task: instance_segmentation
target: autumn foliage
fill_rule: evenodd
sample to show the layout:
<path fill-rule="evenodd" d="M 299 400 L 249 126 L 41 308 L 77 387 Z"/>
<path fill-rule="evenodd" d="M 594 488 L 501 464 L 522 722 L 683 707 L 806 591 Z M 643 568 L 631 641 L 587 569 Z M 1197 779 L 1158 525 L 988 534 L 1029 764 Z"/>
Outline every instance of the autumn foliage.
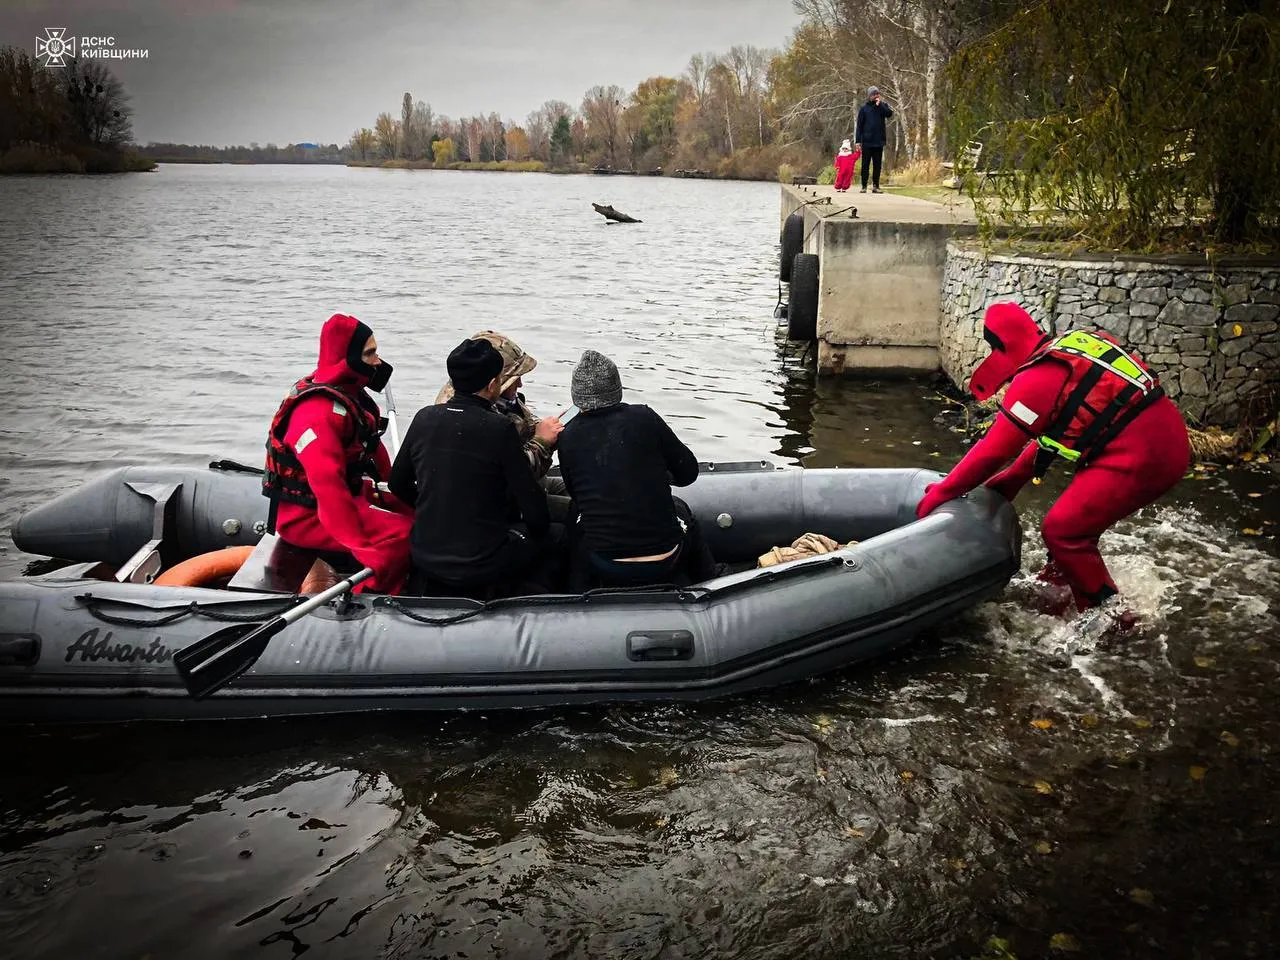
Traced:
<path fill-rule="evenodd" d="M 784 162 L 805 170 L 819 166 L 823 150 L 810 143 L 792 141 L 783 135 L 769 81 L 773 52 L 750 47 L 734 47 L 724 56 L 696 54 L 681 77 L 657 76 L 644 80 L 631 92 L 615 85 L 597 85 L 587 91 L 578 105 L 548 99 L 521 124 L 493 113 L 455 119 L 434 114 L 428 105 L 405 94 L 399 121 L 386 111 L 351 136 L 347 148 L 354 161 L 424 160 L 438 166 L 470 168 L 576 170 L 594 168 L 641 173 L 687 171 L 712 176 L 773 180 Z M 446 140 L 451 146 L 443 154 L 435 147 Z"/>
<path fill-rule="evenodd" d="M 1014 15 L 1002 27 L 960 50 L 945 71 L 951 92 L 950 127 L 955 142 L 981 142 L 980 167 L 997 172 L 988 194 L 976 194 L 980 213 L 986 220 L 1063 232 L 1090 244 L 1128 250 L 1276 248 L 1280 225 L 1280 21 L 1275 6 L 1244 0 L 1130 0 L 1046 0 Z"/>

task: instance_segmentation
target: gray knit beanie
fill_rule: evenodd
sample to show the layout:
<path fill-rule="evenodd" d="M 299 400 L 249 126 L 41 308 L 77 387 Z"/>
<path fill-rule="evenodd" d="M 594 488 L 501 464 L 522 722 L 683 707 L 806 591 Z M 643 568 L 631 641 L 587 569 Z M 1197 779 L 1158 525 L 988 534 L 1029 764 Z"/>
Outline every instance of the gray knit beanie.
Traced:
<path fill-rule="evenodd" d="M 575 405 L 583 412 L 605 408 L 619 404 L 622 398 L 622 385 L 617 367 L 609 358 L 593 350 L 587 349 L 573 371 L 571 379 L 571 397 Z"/>

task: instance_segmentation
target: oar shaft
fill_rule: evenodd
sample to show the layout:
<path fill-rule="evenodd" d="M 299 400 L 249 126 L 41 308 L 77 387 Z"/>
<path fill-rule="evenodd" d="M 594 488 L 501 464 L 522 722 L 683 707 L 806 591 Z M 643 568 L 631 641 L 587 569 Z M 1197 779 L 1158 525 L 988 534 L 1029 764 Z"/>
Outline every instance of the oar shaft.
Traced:
<path fill-rule="evenodd" d="M 321 607 L 350 590 L 356 585 L 373 576 L 375 571 L 371 568 L 365 567 L 331 587 L 292 608 L 279 616 L 282 625 L 292 623 L 308 613 Z"/>
<path fill-rule="evenodd" d="M 386 402 L 388 425 L 388 432 L 391 442 L 390 454 L 394 458 L 398 453 L 401 441 L 398 427 L 396 406 L 391 388 L 388 383 L 384 387 L 382 392 Z"/>

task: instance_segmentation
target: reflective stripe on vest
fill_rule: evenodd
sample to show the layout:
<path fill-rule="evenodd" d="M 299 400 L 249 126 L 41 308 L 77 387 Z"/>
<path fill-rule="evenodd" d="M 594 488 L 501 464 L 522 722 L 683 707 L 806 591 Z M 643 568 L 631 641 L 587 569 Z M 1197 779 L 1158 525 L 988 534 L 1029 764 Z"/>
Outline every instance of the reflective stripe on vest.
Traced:
<path fill-rule="evenodd" d="M 326 395 L 334 401 L 337 413 L 339 403 L 353 428 L 353 438 L 344 442 L 348 455 L 346 482 L 354 497 L 360 492 L 366 471 L 378 479 L 374 458 L 384 423 L 373 411 L 364 409 L 359 400 L 331 385 L 315 383 L 305 379 L 296 383 L 277 411 L 268 434 L 266 465 L 261 492 L 273 501 L 273 515 L 275 502 L 287 502 L 310 508 L 316 507 L 316 500 L 297 454 L 283 441 L 289 420 L 297 405 L 305 398 L 316 395 Z M 377 420 L 376 428 L 371 422 L 372 418 Z"/>
<path fill-rule="evenodd" d="M 1071 368 L 1059 411 L 1037 440 L 1040 452 L 1036 459 L 1036 475 L 1042 476 L 1055 455 L 1073 463 L 1086 462 L 1099 452 L 1139 413 L 1163 394 L 1156 377 L 1141 367 L 1132 356 L 1113 343 L 1084 331 L 1071 331 L 1051 341 L 1022 368 L 1051 357 L 1065 363 Z"/>

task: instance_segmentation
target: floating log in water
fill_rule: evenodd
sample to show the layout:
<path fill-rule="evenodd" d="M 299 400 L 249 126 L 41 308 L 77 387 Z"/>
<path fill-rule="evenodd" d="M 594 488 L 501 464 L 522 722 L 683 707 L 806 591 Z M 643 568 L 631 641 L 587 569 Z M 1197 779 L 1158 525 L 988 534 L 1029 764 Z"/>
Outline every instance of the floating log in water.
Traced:
<path fill-rule="evenodd" d="M 601 205 L 596 203 L 592 203 L 593 208 L 607 219 L 622 223 L 641 223 L 642 221 L 620 212 L 616 210 L 610 205 Z"/>

